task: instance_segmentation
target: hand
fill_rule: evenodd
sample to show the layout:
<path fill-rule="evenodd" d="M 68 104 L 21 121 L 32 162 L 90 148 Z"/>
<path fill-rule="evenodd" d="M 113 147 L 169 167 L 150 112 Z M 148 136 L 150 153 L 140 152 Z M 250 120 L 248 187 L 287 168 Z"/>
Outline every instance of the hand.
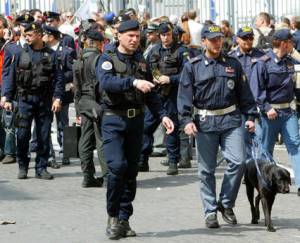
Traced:
<path fill-rule="evenodd" d="M 162 84 L 169 84 L 170 83 L 170 79 L 169 76 L 163 75 L 159 77 L 159 83 Z"/>
<path fill-rule="evenodd" d="M 81 125 L 81 118 L 82 117 L 78 116 L 76 117 L 76 121 L 75 121 L 77 125 Z"/>
<path fill-rule="evenodd" d="M 5 102 L 4 107 L 5 110 L 8 111 L 12 111 L 12 103 L 10 102 Z"/>
<path fill-rule="evenodd" d="M 2 95 L 0 103 L 0 107 L 3 107 L 3 109 L 6 101 L 6 98 L 7 97 L 3 96 Z"/>
<path fill-rule="evenodd" d="M 197 131 L 198 133 L 198 131 L 195 124 L 192 122 L 189 123 L 185 126 L 184 131 L 188 136 L 194 136 L 195 138 Z"/>
<path fill-rule="evenodd" d="M 273 108 L 272 108 L 267 112 L 267 116 L 269 120 L 275 120 L 276 119 L 278 115 L 275 109 Z"/>
<path fill-rule="evenodd" d="M 53 101 L 52 108 L 51 110 L 56 113 L 57 111 L 58 113 L 61 109 L 61 101 L 57 99 L 56 99 Z"/>
<path fill-rule="evenodd" d="M 162 123 L 164 127 L 165 127 L 167 131 L 166 130 L 166 134 L 171 134 L 174 130 L 174 124 L 173 122 L 170 118 L 165 116 L 165 117 L 162 118 Z"/>
<path fill-rule="evenodd" d="M 154 84 L 148 81 L 144 80 L 137 80 L 136 86 L 135 87 L 139 90 L 144 93 L 147 93 L 151 91 L 151 89 L 155 87 Z"/>
<path fill-rule="evenodd" d="M 246 121 L 246 123 L 245 124 L 248 131 L 248 132 L 253 133 L 255 132 L 255 123 L 252 121 Z"/>

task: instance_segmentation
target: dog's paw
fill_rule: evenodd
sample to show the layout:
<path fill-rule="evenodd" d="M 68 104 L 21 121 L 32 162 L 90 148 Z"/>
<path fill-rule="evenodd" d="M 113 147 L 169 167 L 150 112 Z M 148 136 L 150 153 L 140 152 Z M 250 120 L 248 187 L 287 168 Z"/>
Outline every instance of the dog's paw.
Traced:
<path fill-rule="evenodd" d="M 267 231 L 272 232 L 276 232 L 276 229 L 272 226 L 271 226 L 267 228 Z"/>
<path fill-rule="evenodd" d="M 258 224 L 258 220 L 256 219 L 252 219 L 251 222 L 251 224 Z"/>

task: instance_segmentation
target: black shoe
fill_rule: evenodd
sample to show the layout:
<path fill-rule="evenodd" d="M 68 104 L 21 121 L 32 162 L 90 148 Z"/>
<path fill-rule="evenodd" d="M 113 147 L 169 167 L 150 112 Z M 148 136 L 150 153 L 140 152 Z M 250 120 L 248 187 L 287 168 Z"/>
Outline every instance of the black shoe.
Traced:
<path fill-rule="evenodd" d="M 208 215 L 205 219 L 205 223 L 207 228 L 219 228 L 220 226 L 218 222 L 217 215 L 216 213 L 212 213 Z"/>
<path fill-rule="evenodd" d="M 117 240 L 121 238 L 122 236 L 123 238 L 122 233 L 120 229 L 119 221 L 117 217 L 108 217 L 108 221 L 106 230 L 106 234 L 110 240 Z"/>
<path fill-rule="evenodd" d="M 159 163 L 164 166 L 169 166 L 169 161 L 167 160 L 163 160 Z"/>
<path fill-rule="evenodd" d="M 139 161 L 138 167 L 138 171 L 141 172 L 149 172 L 149 165 L 148 161 L 141 161 L 140 163 Z"/>
<path fill-rule="evenodd" d="M 151 157 L 162 157 L 166 156 L 166 153 L 160 152 L 152 152 L 150 156 Z"/>
<path fill-rule="evenodd" d="M 48 172 L 47 170 L 43 170 L 42 172 L 38 173 L 36 173 L 35 178 L 39 179 L 50 180 L 54 179 L 53 175 Z"/>
<path fill-rule="evenodd" d="M 218 205 L 218 210 L 221 212 L 223 220 L 228 223 L 233 225 L 237 224 L 237 220 L 232 208 L 224 208 L 221 202 L 219 200 Z"/>
<path fill-rule="evenodd" d="M 60 167 L 60 166 L 56 161 L 55 159 L 52 159 L 47 162 L 47 167 L 50 167 L 54 169 L 59 169 Z"/>
<path fill-rule="evenodd" d="M 178 168 L 191 168 L 192 167 L 191 162 L 190 160 L 182 159 L 179 161 Z"/>
<path fill-rule="evenodd" d="M 169 167 L 167 171 L 167 175 L 177 175 L 178 173 L 178 168 L 176 163 L 169 163 Z"/>
<path fill-rule="evenodd" d="M 103 185 L 103 178 L 99 177 L 100 178 L 96 178 L 92 175 L 84 175 L 83 181 L 82 182 L 82 186 L 83 188 L 96 187 L 102 187 Z"/>
<path fill-rule="evenodd" d="M 5 156 L 2 160 L 1 162 L 4 164 L 7 164 L 16 163 L 16 157 L 12 155 L 5 155 Z"/>
<path fill-rule="evenodd" d="M 18 177 L 16 178 L 21 179 L 27 179 L 27 175 L 28 171 L 25 169 L 19 169 Z"/>
<path fill-rule="evenodd" d="M 69 158 L 62 158 L 62 165 L 70 165 L 70 161 Z"/>
<path fill-rule="evenodd" d="M 298 188 L 298 190 L 297 195 L 300 196 L 300 188 Z"/>
<path fill-rule="evenodd" d="M 136 236 L 136 232 L 132 230 L 130 226 L 128 221 L 124 220 L 120 220 L 119 223 L 120 229 L 122 233 L 122 237 L 134 237 Z"/>

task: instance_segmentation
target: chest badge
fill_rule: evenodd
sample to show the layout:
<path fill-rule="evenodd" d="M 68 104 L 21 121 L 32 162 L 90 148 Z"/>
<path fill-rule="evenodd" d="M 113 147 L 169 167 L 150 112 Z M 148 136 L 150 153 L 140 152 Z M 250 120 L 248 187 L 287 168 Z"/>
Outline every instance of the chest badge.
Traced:
<path fill-rule="evenodd" d="M 235 86 L 235 84 L 234 80 L 230 79 L 227 81 L 227 87 L 231 90 L 233 90 Z"/>
<path fill-rule="evenodd" d="M 139 66 L 142 71 L 142 72 L 146 72 L 146 63 L 141 62 L 140 61 Z"/>

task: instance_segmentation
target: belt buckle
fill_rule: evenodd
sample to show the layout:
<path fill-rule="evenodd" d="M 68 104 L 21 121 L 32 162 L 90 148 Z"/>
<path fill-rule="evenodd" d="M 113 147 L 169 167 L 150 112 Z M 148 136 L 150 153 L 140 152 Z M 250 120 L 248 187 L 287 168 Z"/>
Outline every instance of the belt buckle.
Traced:
<path fill-rule="evenodd" d="M 136 109 L 128 109 L 127 112 L 127 116 L 128 118 L 132 118 L 136 116 Z"/>

